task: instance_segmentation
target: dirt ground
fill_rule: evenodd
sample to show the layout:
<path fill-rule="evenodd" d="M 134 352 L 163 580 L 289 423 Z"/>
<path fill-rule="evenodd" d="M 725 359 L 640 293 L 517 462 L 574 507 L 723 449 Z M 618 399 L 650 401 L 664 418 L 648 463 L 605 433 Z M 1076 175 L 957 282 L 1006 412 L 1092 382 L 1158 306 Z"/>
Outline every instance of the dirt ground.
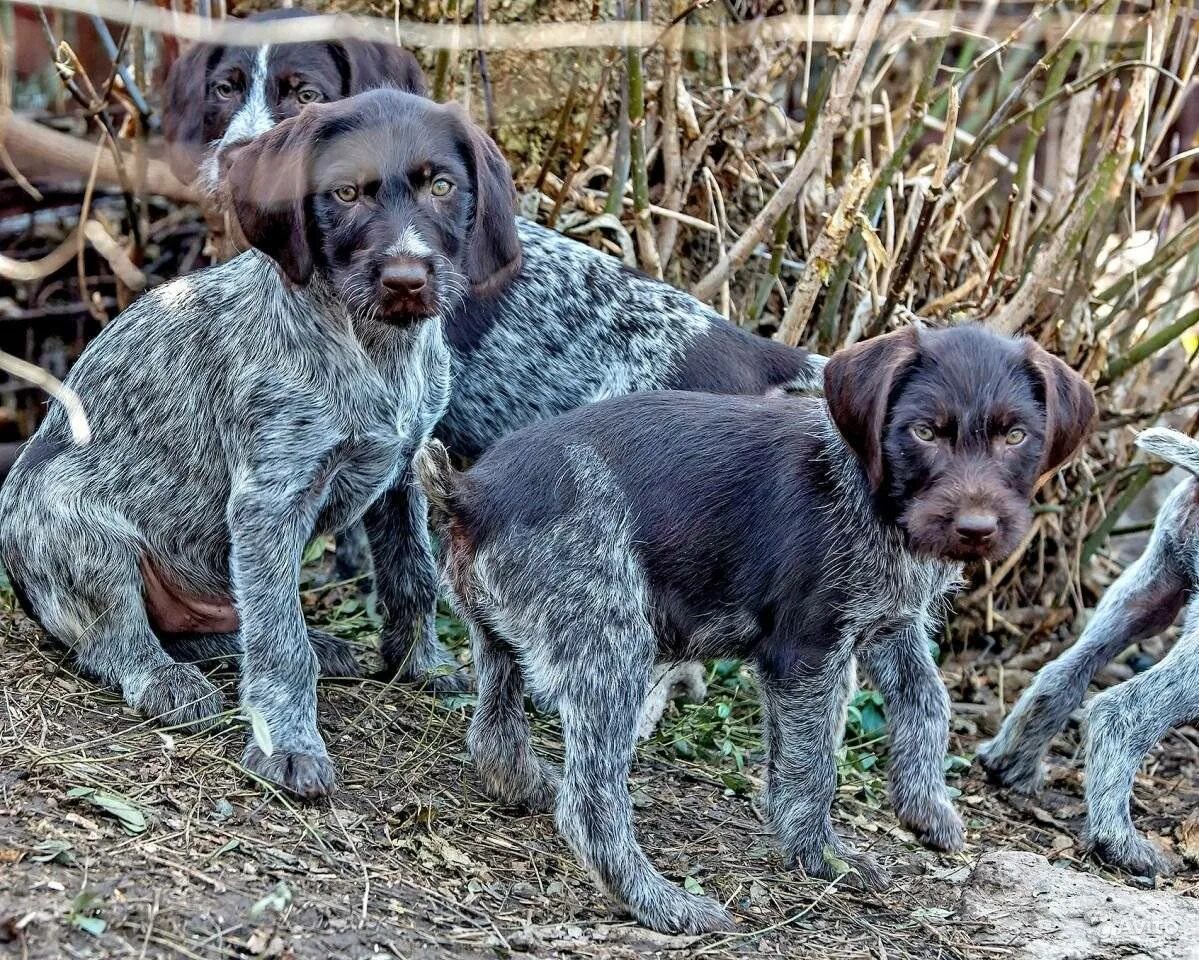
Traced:
<path fill-rule="evenodd" d="M 890 814 L 875 767 L 858 757 L 844 779 L 834 816 L 839 825 L 880 856 L 896 881 L 884 894 L 863 894 L 784 871 L 748 793 L 759 784 L 760 755 L 751 750 L 740 773 L 727 762 L 683 760 L 675 742 L 691 708 L 673 707 L 660 734 L 642 749 L 631 783 L 643 846 L 668 877 L 727 900 L 741 927 L 735 935 L 664 938 L 613 912 L 555 833 L 552 817 L 520 815 L 483 797 L 463 752 L 470 697 L 441 701 L 414 689 L 373 680 L 321 684 L 321 724 L 343 779 L 333 802 L 304 806 L 249 778 L 238 765 L 246 729 L 235 721 L 208 735 L 156 728 L 71 670 L 70 664 L 0 593 L 0 957 L 344 958 L 523 957 L 756 957 L 989 958 L 1008 954 L 1003 947 L 985 946 L 986 922 L 963 920 L 956 909 L 972 863 L 984 852 L 1004 848 L 1040 852 L 1067 869 L 1104 873 L 1074 845 L 1082 813 L 1080 771 L 1067 752 L 1057 756 L 1046 794 L 1033 801 L 1010 801 L 985 785 L 975 768 L 958 760 L 954 782 L 970 827 L 968 849 L 960 856 L 938 856 L 916 845 Z M 1189 729 L 1170 734 L 1142 771 L 1133 810 L 1139 827 L 1169 849 L 1199 853 L 1199 819 L 1199 734 Z M 956 713 L 952 754 L 969 759 L 985 724 L 978 704 L 962 703 Z M 1193 859 L 1178 877 L 1159 885 L 1182 896 L 1199 898 L 1199 872 Z M 945 671 L 956 699 L 978 684 L 949 663 Z M 561 754 L 552 719 L 537 724 L 545 753 Z M 361 616 L 347 630 L 371 660 Z M 219 672 L 232 707 L 236 678 Z M 1061 744 L 1066 752 L 1076 746 L 1075 730 Z"/>

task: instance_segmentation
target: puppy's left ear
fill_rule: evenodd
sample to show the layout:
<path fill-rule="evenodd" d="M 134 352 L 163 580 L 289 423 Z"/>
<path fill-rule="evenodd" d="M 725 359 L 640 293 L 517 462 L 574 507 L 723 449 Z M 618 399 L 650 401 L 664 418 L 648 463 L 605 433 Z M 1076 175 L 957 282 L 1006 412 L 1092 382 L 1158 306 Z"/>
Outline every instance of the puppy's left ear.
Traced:
<path fill-rule="evenodd" d="M 312 106 L 250 141 L 227 152 L 227 161 L 222 164 L 228 194 L 240 228 L 249 243 L 276 261 L 287 278 L 297 286 L 307 285 L 312 276 L 314 265 L 306 212 L 310 159 L 317 132 L 319 106 Z"/>
<path fill-rule="evenodd" d="M 466 240 L 465 265 L 467 276 L 476 295 L 489 296 L 499 292 L 519 269 L 521 262 L 521 249 L 515 223 L 516 193 L 509 166 L 494 141 L 465 115 L 459 115 L 466 128 L 473 160 L 475 184 L 475 205 L 471 226 Z"/>
<path fill-rule="evenodd" d="M 1097 410 L 1093 390 L 1083 378 L 1060 359 L 1046 351 L 1033 339 L 1025 338 L 1026 358 L 1035 374 L 1041 379 L 1044 391 L 1046 419 L 1045 444 L 1039 469 L 1042 479 L 1046 478 L 1071 457 L 1089 435 L 1095 421 Z"/>
<path fill-rule="evenodd" d="M 330 44 L 331 49 L 342 73 L 344 96 L 352 96 L 369 90 L 387 87 L 420 96 L 427 96 L 426 80 L 420 65 L 412 53 L 396 45 L 351 39 Z"/>
<path fill-rule="evenodd" d="M 824 366 L 824 392 L 831 415 L 839 431 L 862 463 L 874 492 L 878 491 L 884 479 L 883 435 L 892 387 L 901 373 L 917 355 L 919 330 L 914 326 L 909 327 L 850 346 L 835 353 Z"/>

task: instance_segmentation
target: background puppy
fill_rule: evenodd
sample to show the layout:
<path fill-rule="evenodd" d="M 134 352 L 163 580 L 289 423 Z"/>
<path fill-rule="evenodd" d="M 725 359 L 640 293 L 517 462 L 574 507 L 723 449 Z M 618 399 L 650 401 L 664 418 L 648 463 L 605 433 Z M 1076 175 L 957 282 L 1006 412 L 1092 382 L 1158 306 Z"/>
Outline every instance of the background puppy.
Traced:
<path fill-rule="evenodd" d="M 1097 672 L 1130 644 L 1146 639 L 1171 625 L 1186 602 L 1191 601 L 1182 635 L 1170 653 L 1153 668 L 1093 698 L 1087 710 L 1086 757 L 1087 843 L 1104 860 L 1138 874 L 1170 873 L 1170 860 L 1136 832 L 1128 809 L 1133 780 L 1147 751 L 1171 728 L 1199 718 L 1199 608 L 1192 599 L 1199 581 L 1199 442 L 1173 430 L 1153 428 L 1139 434 L 1137 445 L 1195 475 L 1179 484 L 1160 509 L 1152 536 L 1144 553 L 1107 590 L 1076 644 L 1041 670 L 1005 720 L 999 734 L 979 750 L 979 760 L 994 780 L 1021 792 L 1035 792 L 1043 777 L 1043 759 L 1053 737 L 1063 729 Z"/>
<path fill-rule="evenodd" d="M 299 605 L 299 565 L 304 545 L 316 531 L 335 530 L 367 514 L 381 595 L 394 613 L 405 590 L 389 577 L 396 525 L 409 520 L 388 507 L 388 490 L 409 482 L 409 460 L 445 407 L 449 386 L 449 359 L 438 319 L 471 283 L 491 276 L 518 254 L 511 218 L 513 192 L 502 159 L 456 109 L 394 91 L 377 91 L 340 103 L 312 107 L 235 153 L 226 170 L 239 219 L 256 251 L 167 285 L 140 299 L 93 342 L 68 377 L 91 420 L 94 439 L 82 448 L 71 445 L 64 409 L 56 404 L 9 477 L 0 497 L 0 556 L 29 613 L 72 648 L 85 671 L 120 688 L 131 706 L 173 722 L 198 721 L 220 711 L 218 692 L 193 666 L 176 663 L 161 646 L 181 633 L 225 634 L 203 642 L 243 647 L 241 702 L 264 718 L 274 751 L 251 742 L 243 759 L 248 768 L 308 797 L 333 787 L 334 772 L 316 725 L 316 660 Z"/>
<path fill-rule="evenodd" d="M 1002 557 L 1014 547 L 1032 519 L 1028 503 L 1037 479 L 1063 462 L 1083 440 L 1095 412 L 1091 391 L 1081 378 L 1036 345 L 968 327 L 932 332 L 908 329 L 849 348 L 830 359 L 824 374 L 826 399 L 725 397 L 669 392 L 617 398 L 520 431 L 495 445 L 469 473 L 456 474 L 437 443 L 417 457 L 417 467 L 446 537 L 445 579 L 470 630 L 480 696 L 469 732 L 469 747 L 487 790 L 507 802 L 555 808 L 559 829 L 605 889 L 645 924 L 662 931 L 698 932 L 726 927 L 730 919 L 720 904 L 673 887 L 654 868 L 636 843 L 626 779 L 635 740 L 638 708 L 655 662 L 728 656 L 751 659 L 759 673 L 769 765 L 764 805 L 786 860 L 814 876 L 833 877 L 840 858 L 869 886 L 884 886 L 887 877 L 869 856 L 854 852 L 834 832 L 829 815 L 836 784 L 835 756 L 857 660 L 885 696 L 891 745 L 890 794 L 900 819 L 934 848 L 959 850 L 965 833 L 942 782 L 950 705 L 928 645 L 964 560 Z M 558 707 L 564 729 L 566 766 L 561 778 L 532 752 L 521 692 L 526 683 L 535 698 Z"/>
<path fill-rule="evenodd" d="M 687 294 L 626 267 L 618 260 L 524 219 L 514 222 L 522 255 L 512 259 L 505 248 L 483 254 L 474 269 L 494 265 L 492 275 L 475 281 L 444 318 L 453 366 L 453 390 L 436 433 L 458 456 L 473 460 L 502 436 L 525 425 L 604 398 L 642 390 L 673 389 L 755 394 L 819 386 L 821 358 L 742 331 Z M 166 128 L 181 179 L 204 178 L 214 159 L 231 143 L 259 132 L 294 108 L 294 100 L 264 106 L 251 65 L 264 74 L 279 64 L 309 64 L 329 55 L 326 44 L 296 44 L 283 47 L 231 49 L 197 45 L 172 69 Z M 405 590 L 394 614 L 423 611 L 414 624 L 384 635 L 381 652 L 390 666 L 443 663 L 434 629 L 436 573 L 427 545 L 423 498 L 406 499 L 402 488 L 391 498 L 396 515 L 410 521 L 397 526 L 388 560 L 398 566 L 391 578 Z M 412 90 L 423 89 L 409 55 L 394 49 L 391 58 L 353 76 Z M 234 64 L 249 94 L 229 99 L 222 64 Z M 507 230 L 496 222 L 483 235 L 506 236 Z"/>

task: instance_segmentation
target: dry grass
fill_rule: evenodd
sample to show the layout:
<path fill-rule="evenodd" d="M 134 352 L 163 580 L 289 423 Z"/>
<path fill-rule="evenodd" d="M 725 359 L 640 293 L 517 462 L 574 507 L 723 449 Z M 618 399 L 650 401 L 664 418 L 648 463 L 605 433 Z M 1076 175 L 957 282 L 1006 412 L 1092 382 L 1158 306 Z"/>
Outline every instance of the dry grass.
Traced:
<path fill-rule="evenodd" d="M 987 927 L 963 922 L 955 914 L 961 884 L 977 854 L 1004 846 L 1032 850 L 1084 869 L 1073 841 L 1080 811 L 1078 769 L 1058 769 L 1045 801 L 1010 806 L 970 775 L 957 782 L 971 827 L 965 856 L 939 857 L 915 845 L 880 802 L 876 776 L 846 766 L 835 817 L 890 866 L 897 882 L 885 895 L 859 894 L 785 872 L 743 788 L 758 784 L 758 753 L 751 747 L 739 774 L 731 760 L 680 761 L 675 750 L 680 735 L 694 736 L 696 719 L 677 709 L 658 738 L 644 746 L 632 780 L 640 837 L 656 863 L 674 880 L 694 882 L 730 903 L 743 929 L 738 935 L 696 939 L 658 936 L 614 915 L 557 836 L 551 819 L 500 808 L 481 795 L 462 751 L 469 698 L 445 704 L 412 689 L 374 682 L 321 684 L 321 723 L 343 779 L 332 803 L 301 807 L 268 785 L 251 781 L 237 763 L 246 731 L 235 723 L 211 735 L 159 729 L 131 713 L 115 694 L 81 680 L 23 617 L 5 614 L 0 661 L 0 939 L 16 957 L 474 957 L 793 956 L 918 958 L 1004 956 L 980 945 Z M 1152 799 L 1137 825 L 1168 835 L 1195 804 L 1199 756 L 1193 730 L 1168 739 L 1138 786 L 1138 797 Z M 954 751 L 969 752 L 978 733 L 967 709 L 958 717 Z M 542 751 L 561 754 L 552 718 L 536 724 Z M 1192 871 L 1170 885 L 1179 893 L 1195 893 L 1199 874 Z M 71 798 L 80 786 L 107 793 L 111 799 Z M 353 636 L 365 635 L 350 618 L 332 624 Z M 234 677 L 217 673 L 232 700 Z M 752 746 L 755 735 L 744 728 L 735 735 Z"/>

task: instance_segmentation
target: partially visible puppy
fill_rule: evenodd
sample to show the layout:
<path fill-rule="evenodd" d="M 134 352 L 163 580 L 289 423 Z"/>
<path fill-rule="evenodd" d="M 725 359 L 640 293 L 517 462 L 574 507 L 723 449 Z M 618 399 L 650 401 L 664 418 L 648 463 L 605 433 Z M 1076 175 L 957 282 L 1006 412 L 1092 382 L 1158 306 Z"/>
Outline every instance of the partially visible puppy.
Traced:
<path fill-rule="evenodd" d="M 1005 720 L 998 735 L 980 748 L 978 759 L 994 780 L 1022 793 L 1033 793 L 1042 782 L 1044 757 L 1054 736 L 1062 730 L 1097 673 L 1128 645 L 1166 630 L 1189 601 L 1183 632 L 1169 654 L 1151 669 L 1093 698 L 1086 712 L 1086 843 L 1102 859 L 1136 874 L 1168 874 L 1173 867 L 1168 857 L 1137 834 L 1128 809 L 1133 780 L 1146 753 L 1173 727 L 1199 719 L 1199 572 L 1199 441 L 1168 429 L 1154 428 L 1142 432 L 1136 440 L 1139 447 L 1193 474 L 1178 485 L 1159 510 L 1154 530 L 1145 552 L 1108 588 L 1077 643 L 1040 671 Z"/>
<path fill-rule="evenodd" d="M 392 44 L 348 39 L 340 41 L 306 42 L 249 46 L 194 44 L 172 66 L 166 78 L 163 123 L 171 169 L 182 182 L 196 184 L 211 193 L 221 181 L 220 153 L 250 140 L 313 104 L 331 102 L 384 86 L 423 96 L 427 90 L 422 70 L 411 53 Z M 244 18 L 247 23 L 285 22 L 312 15 L 309 11 L 294 8 L 260 12 Z"/>
<path fill-rule="evenodd" d="M 606 401 L 514 433 L 491 448 L 471 471 L 457 474 L 435 441 L 415 461 L 446 544 L 443 576 L 470 631 L 479 692 L 467 742 L 485 786 L 499 800 L 555 810 L 560 831 L 604 888 L 641 922 L 660 931 L 693 933 L 725 928 L 732 922 L 722 905 L 674 887 L 657 872 L 636 841 L 626 780 L 637 733 L 638 713 L 654 664 L 720 656 L 751 660 L 759 673 L 769 765 L 764 805 L 788 864 L 828 879 L 847 862 L 861 882 L 880 888 L 888 879 L 870 856 L 853 851 L 834 831 L 830 817 L 846 705 L 859 661 L 887 699 L 891 799 L 901 820 L 933 848 L 960 850 L 965 831 L 943 784 L 950 704 L 929 647 L 964 560 L 999 559 L 1012 550 L 1032 520 L 1029 501 L 1037 480 L 1068 458 L 1090 429 L 1095 403 L 1086 382 L 1035 344 L 965 327 L 934 332 L 911 328 L 838 352 L 824 370 L 826 399 L 729 397 L 671 392 L 647 393 Z M 521 694 L 526 685 L 535 700 L 558 708 L 565 738 L 565 770 L 561 776 L 534 754 Z"/>
<path fill-rule="evenodd" d="M 226 169 L 240 224 L 256 249 L 223 264 L 175 281 L 140 298 L 91 343 L 68 377 L 90 420 L 94 438 L 84 446 L 72 445 L 65 409 L 56 403 L 0 492 L 0 557 L 29 614 L 72 649 L 85 672 L 120 689 L 130 706 L 172 722 L 198 722 L 221 711 L 219 693 L 194 666 L 174 661 L 167 649 L 242 652 L 241 703 L 264 719 L 271 743 L 250 742 L 243 761 L 250 770 L 307 797 L 329 793 L 336 778 L 316 723 L 316 656 L 299 601 L 300 557 L 313 533 L 340 529 L 366 515 L 381 597 L 391 623 L 410 623 L 425 612 L 403 606 L 410 592 L 391 556 L 410 517 L 393 509 L 392 498 L 415 503 L 424 534 L 424 501 L 411 491 L 410 456 L 428 436 L 448 400 L 450 369 L 440 320 L 466 292 L 520 258 L 512 218 L 514 195 L 504 160 L 458 109 L 395 91 L 376 91 L 336 103 L 312 106 L 234 153 Z M 447 661 L 440 647 L 408 668 L 419 675 Z"/>

